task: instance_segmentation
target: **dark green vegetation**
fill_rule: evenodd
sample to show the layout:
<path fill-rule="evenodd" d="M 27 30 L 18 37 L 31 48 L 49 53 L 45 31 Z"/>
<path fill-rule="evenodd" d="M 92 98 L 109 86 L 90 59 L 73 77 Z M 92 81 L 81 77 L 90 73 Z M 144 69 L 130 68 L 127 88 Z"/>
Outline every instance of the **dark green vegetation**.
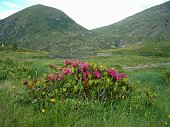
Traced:
<path fill-rule="evenodd" d="M 129 17 L 121 21 L 108 26 L 103 27 L 95 29 L 95 30 L 92 31 L 98 32 L 102 34 L 107 38 L 111 40 L 115 43 L 118 43 L 118 46 L 126 45 L 130 43 L 130 44 L 135 43 L 151 42 L 152 41 L 156 42 L 165 41 L 170 39 L 170 1 L 165 3 L 148 9 Z"/>
<path fill-rule="evenodd" d="M 91 32 L 79 25 L 75 22 L 63 12 L 59 10 L 41 5 L 36 5 L 27 8 L 10 16 L 7 18 L 0 21 L 0 44 L 9 45 L 16 46 L 14 47 L 19 47 L 28 48 L 36 50 L 44 50 L 57 53 L 60 52 L 60 56 L 63 52 L 64 54 L 70 52 L 77 54 L 77 52 L 82 52 L 86 50 L 91 49 L 93 45 L 89 43 L 85 42 L 85 38 L 89 36 L 90 33 Z M 79 47 L 79 49 L 76 48 Z"/>
<path fill-rule="evenodd" d="M 41 5 L 36 5 L 27 8 L 8 17 L 2 20 L 0 20 L 0 44 L 6 45 L 18 48 L 17 47 L 27 48 L 35 50 L 43 50 L 47 51 L 51 53 L 51 57 L 83 57 L 87 54 L 93 54 L 93 52 L 92 51 L 100 49 L 105 49 L 110 47 L 109 44 L 104 43 L 104 41 L 98 41 L 102 39 L 97 35 L 97 34 L 86 29 L 79 25 L 69 17 L 63 12 L 59 10 L 49 7 Z"/>

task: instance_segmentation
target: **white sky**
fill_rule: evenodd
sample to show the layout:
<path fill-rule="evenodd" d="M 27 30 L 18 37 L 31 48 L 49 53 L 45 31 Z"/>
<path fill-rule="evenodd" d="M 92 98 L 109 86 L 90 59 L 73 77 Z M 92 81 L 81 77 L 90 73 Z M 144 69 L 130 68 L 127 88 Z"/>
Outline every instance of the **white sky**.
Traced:
<path fill-rule="evenodd" d="M 2 19 L 16 12 L 29 6 L 37 4 L 41 4 L 59 9 L 66 13 L 67 15 L 79 24 L 88 29 L 98 28 L 99 27 L 108 25 L 114 23 L 134 14 L 141 11 L 145 9 L 165 2 L 170 0 L 0 0 L 0 19 Z"/>

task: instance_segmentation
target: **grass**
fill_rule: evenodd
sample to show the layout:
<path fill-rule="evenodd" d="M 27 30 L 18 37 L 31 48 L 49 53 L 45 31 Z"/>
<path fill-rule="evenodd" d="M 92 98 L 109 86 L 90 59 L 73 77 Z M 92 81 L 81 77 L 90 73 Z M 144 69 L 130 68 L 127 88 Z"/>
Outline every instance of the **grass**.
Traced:
<path fill-rule="evenodd" d="M 131 95 L 133 96 L 118 102 L 109 103 L 104 103 L 93 101 L 85 102 L 81 100 L 74 100 L 58 101 L 56 105 L 47 108 L 45 113 L 41 113 L 41 111 L 35 112 L 33 106 L 30 104 L 26 104 L 20 100 L 25 99 L 20 95 L 24 95 L 24 87 L 22 83 L 24 79 L 31 75 L 35 78 L 36 73 L 41 76 L 49 71 L 45 66 L 50 63 L 62 64 L 63 59 L 49 59 L 46 53 L 39 52 L 35 52 L 26 50 L 21 53 L 17 51 L 7 50 L 6 51 L 2 50 L 0 58 L 1 62 L 1 67 L 3 64 L 8 65 L 2 62 L 7 59 L 13 59 L 15 64 L 9 63 L 10 67 L 13 68 L 17 66 L 18 71 L 14 74 L 20 74 L 18 77 L 12 78 L 10 76 L 4 80 L 0 80 L 0 126 L 7 127 L 30 127 L 34 126 L 39 127 L 45 126 L 70 127 L 136 127 L 166 127 L 170 125 L 170 120 L 167 116 L 170 112 L 170 96 L 169 94 L 170 88 L 161 77 L 161 74 L 170 70 L 170 66 L 168 65 L 143 69 L 132 71 L 126 71 L 127 75 L 128 73 L 129 80 L 132 85 L 137 90 Z M 162 57 L 156 58 L 158 57 L 143 56 L 136 54 L 132 55 L 116 55 L 106 58 L 91 58 L 83 60 L 91 62 L 101 63 L 106 66 L 112 66 L 115 64 L 119 64 L 123 65 L 125 64 L 130 66 L 139 64 L 151 63 L 168 62 L 169 58 Z M 149 97 L 155 94 L 157 95 L 156 99 L 150 100 L 141 92 L 149 89 Z M 23 66 L 29 69 L 24 72 L 19 68 Z M 146 102 L 153 104 L 150 106 L 145 106 Z M 133 52 L 132 49 L 128 52 Z"/>
<path fill-rule="evenodd" d="M 169 91 L 169 87 L 163 86 L 161 90 L 157 93 L 160 97 L 155 101 L 154 105 L 148 108 L 143 108 L 145 107 L 133 109 L 129 111 L 130 100 L 125 100 L 119 103 L 105 104 L 97 102 L 93 102 L 85 103 L 81 101 L 68 100 L 64 102 L 58 102 L 56 106 L 51 107 L 50 109 L 46 109 L 46 113 L 34 112 L 33 107 L 30 105 L 24 106 L 16 102 L 19 96 L 17 96 L 19 87 L 15 89 L 12 89 L 12 83 L 7 81 L 8 87 L 1 93 L 1 97 L 5 97 L 5 100 L 1 98 L 2 99 L 1 103 L 5 105 L 0 109 L 3 109 L 3 114 L 1 117 L 1 126 L 7 127 L 10 126 L 17 126 L 15 127 L 22 126 L 35 126 L 39 127 L 44 126 L 61 126 L 65 127 L 66 126 L 71 127 L 69 126 L 78 127 L 76 126 L 85 127 L 87 126 L 92 127 L 100 127 L 104 126 L 111 127 L 126 127 L 137 126 L 141 127 L 146 126 L 164 126 L 168 120 L 167 116 L 170 111 L 169 106 Z M 142 101 L 138 100 L 136 101 L 139 103 Z M 153 83 L 149 85 L 154 85 Z"/>
<path fill-rule="evenodd" d="M 105 64 L 105 65 L 109 65 L 113 66 L 113 64 L 117 64 L 130 66 L 134 66 L 140 64 L 152 64 L 159 63 L 170 62 L 170 55 L 169 57 L 170 52 L 168 48 L 170 46 L 170 42 L 164 42 L 164 44 L 160 43 L 148 43 L 139 45 L 135 44 L 127 47 L 115 49 L 105 50 L 97 51 L 103 53 L 107 52 L 112 53 L 112 56 L 110 57 L 94 57 L 89 61 L 100 62 L 101 62 Z"/>

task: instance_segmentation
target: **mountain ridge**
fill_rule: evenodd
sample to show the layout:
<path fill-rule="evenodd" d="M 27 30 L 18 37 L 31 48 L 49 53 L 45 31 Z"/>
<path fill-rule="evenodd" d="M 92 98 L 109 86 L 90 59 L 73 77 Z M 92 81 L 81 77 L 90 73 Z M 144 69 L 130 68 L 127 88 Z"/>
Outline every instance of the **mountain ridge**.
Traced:
<path fill-rule="evenodd" d="M 37 50 L 46 50 L 52 52 L 59 51 L 62 49 L 63 51 L 67 51 L 75 49 L 77 47 L 83 48 L 83 43 L 85 47 L 84 41 L 82 36 L 88 35 L 90 31 L 86 29 L 78 24 L 63 12 L 61 10 L 49 7 L 42 5 L 34 5 L 32 6 L 24 9 L 2 20 L 0 20 L 0 43 L 5 45 L 9 45 L 14 44 L 20 46 L 24 48 L 29 48 Z"/>
<path fill-rule="evenodd" d="M 63 12 L 61 10 L 53 8 L 39 4 L 24 9 L 0 21 L 0 44 L 7 45 L 16 45 L 25 48 L 29 48 L 35 50 L 43 50 L 51 52 L 53 54 L 69 56 L 72 55 L 72 56 L 88 54 L 94 54 L 95 50 L 106 49 L 110 49 L 122 47 L 136 43 L 152 42 L 169 41 L 170 39 L 170 1 L 159 5 L 155 6 L 138 13 L 116 23 L 106 26 L 92 30 L 88 30 L 78 24 Z"/>
<path fill-rule="evenodd" d="M 104 35 L 114 35 L 115 38 L 121 42 L 125 44 L 130 42 L 130 41 L 134 43 L 140 42 L 144 42 L 155 41 L 153 42 L 160 41 L 165 41 L 170 40 L 170 35 L 169 37 L 170 29 L 170 20 L 169 22 L 170 16 L 170 1 L 169 1 L 162 4 L 152 7 L 133 15 L 122 20 L 116 23 L 106 26 L 95 29 L 92 30 L 92 31 L 100 33 Z"/>

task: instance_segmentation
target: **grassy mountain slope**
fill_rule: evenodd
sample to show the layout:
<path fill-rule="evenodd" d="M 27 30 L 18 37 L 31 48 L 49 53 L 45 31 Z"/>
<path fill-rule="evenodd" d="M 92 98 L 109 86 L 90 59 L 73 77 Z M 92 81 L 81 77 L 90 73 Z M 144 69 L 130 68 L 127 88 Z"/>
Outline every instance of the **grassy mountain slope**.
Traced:
<path fill-rule="evenodd" d="M 122 44 L 135 43 L 147 42 L 154 41 L 163 41 L 170 40 L 170 1 L 163 4 L 156 6 L 152 7 L 134 15 L 127 18 L 121 21 L 111 25 L 95 29 L 93 31 L 101 33 L 112 40 L 112 41 L 117 42 Z"/>
<path fill-rule="evenodd" d="M 62 51 L 65 53 L 68 52 L 76 52 L 83 51 L 93 48 L 92 44 L 86 43 L 84 39 L 88 37 L 86 36 L 90 36 L 91 32 L 79 25 L 69 17 L 63 12 L 59 10 L 41 5 L 35 5 L 30 7 L 29 7 L 0 21 L 0 43 L 6 45 L 14 44 L 16 45 L 20 45 L 21 47 L 34 49 L 45 50 L 53 52 L 57 52 Z"/>
<path fill-rule="evenodd" d="M 90 31 L 86 29 L 79 25 L 69 17 L 63 12 L 57 9 L 41 5 L 36 5 L 29 7 L 6 18 L 0 21 L 0 44 L 8 45 L 12 45 L 19 46 L 23 48 L 29 48 L 35 50 L 43 50 L 51 52 L 51 57 L 74 57 L 78 56 L 83 57 L 87 55 L 95 55 L 95 51 L 101 50 L 101 49 L 105 50 L 120 47 L 127 44 L 157 41 L 158 42 L 165 42 L 170 39 L 170 2 L 166 2 L 166 3 L 150 8 L 125 19 L 117 23 Z"/>

